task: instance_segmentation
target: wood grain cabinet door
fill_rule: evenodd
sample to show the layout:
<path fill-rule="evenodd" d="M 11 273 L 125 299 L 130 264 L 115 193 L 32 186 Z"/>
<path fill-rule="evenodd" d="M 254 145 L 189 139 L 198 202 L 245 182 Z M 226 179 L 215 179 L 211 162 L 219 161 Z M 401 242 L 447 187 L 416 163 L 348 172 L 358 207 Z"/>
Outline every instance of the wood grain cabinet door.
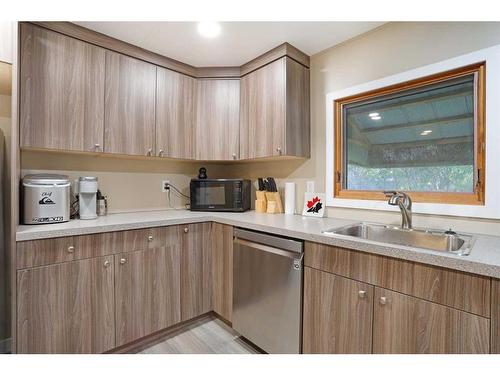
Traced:
<path fill-rule="evenodd" d="M 230 322 L 232 321 L 233 281 L 233 226 L 216 223 L 212 223 L 212 266 L 213 306 L 213 310 L 223 318 Z"/>
<path fill-rule="evenodd" d="M 372 326 L 374 287 L 363 283 L 310 268 L 305 266 L 304 277 L 304 304 L 303 327 L 303 353 L 318 354 L 333 354 L 372 353 Z"/>
<path fill-rule="evenodd" d="M 309 69 L 290 58 L 286 57 L 286 116 L 285 129 L 281 130 L 284 132 L 284 145 L 275 144 L 275 149 L 284 147 L 281 154 L 289 156 L 304 157 L 310 157 L 310 73 Z M 280 139 L 275 136 L 275 140 Z M 280 154 L 280 151 L 276 152 Z"/>
<path fill-rule="evenodd" d="M 154 156 L 155 110 L 156 76 L 156 66 L 133 58 L 106 50 L 105 99 L 105 119 L 104 123 L 105 135 L 105 153 L 112 153 Z"/>
<path fill-rule="evenodd" d="M 241 159 L 267 157 L 279 155 L 278 147 L 284 147 L 284 142 L 286 115 L 286 58 L 281 58 L 241 78 L 240 117 L 240 155 Z"/>
<path fill-rule="evenodd" d="M 373 353 L 426 354 L 430 353 L 439 354 L 459 354 L 463 353 L 480 354 L 489 353 L 490 349 L 489 337 L 490 331 L 489 319 L 395 292 L 375 287 L 373 343 Z"/>
<path fill-rule="evenodd" d="M 116 346 L 120 346 L 180 322 L 180 262 L 180 246 L 165 246 L 158 248 L 114 255 L 115 263 L 116 329 Z"/>
<path fill-rule="evenodd" d="M 28 147 L 80 151 L 103 152 L 105 53 L 104 49 L 30 24 L 21 23 L 20 66 L 20 147 Z"/>
<path fill-rule="evenodd" d="M 491 354 L 500 354 L 500 279 L 492 279 L 492 283 L 491 294 L 492 298 L 491 303 Z"/>
<path fill-rule="evenodd" d="M 240 158 L 245 159 L 282 156 L 310 157 L 310 106 L 309 69 L 288 57 L 283 57 L 246 75 L 241 78 L 240 115 Z"/>
<path fill-rule="evenodd" d="M 115 347 L 113 257 L 107 256 L 17 271 L 18 300 L 17 329 L 17 353 L 102 353 Z"/>
<path fill-rule="evenodd" d="M 239 114 L 240 92 L 240 84 L 239 80 L 209 79 L 199 79 L 197 83 L 196 124 L 196 160 L 234 160 L 239 159 Z"/>
<path fill-rule="evenodd" d="M 211 245 L 210 233 L 211 229 L 211 223 L 198 223 L 182 226 L 182 237 L 181 242 L 182 246 L 181 265 L 181 317 L 183 321 L 188 320 L 208 312 L 212 310 L 212 274 Z"/>
<path fill-rule="evenodd" d="M 195 91 L 196 79 L 161 67 L 157 67 L 156 106 L 156 156 L 165 157 L 187 159 L 193 159 L 195 156 L 194 144 L 195 132 Z"/>

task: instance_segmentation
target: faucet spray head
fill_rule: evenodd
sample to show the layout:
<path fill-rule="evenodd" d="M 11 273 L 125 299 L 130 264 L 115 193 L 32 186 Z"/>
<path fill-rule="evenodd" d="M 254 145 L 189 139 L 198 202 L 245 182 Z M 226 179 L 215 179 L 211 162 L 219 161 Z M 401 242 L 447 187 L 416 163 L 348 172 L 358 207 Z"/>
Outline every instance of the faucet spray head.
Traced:
<path fill-rule="evenodd" d="M 393 205 L 395 206 L 399 204 L 398 202 L 400 197 L 399 196 L 397 191 L 383 191 L 384 195 L 389 198 L 388 204 Z"/>

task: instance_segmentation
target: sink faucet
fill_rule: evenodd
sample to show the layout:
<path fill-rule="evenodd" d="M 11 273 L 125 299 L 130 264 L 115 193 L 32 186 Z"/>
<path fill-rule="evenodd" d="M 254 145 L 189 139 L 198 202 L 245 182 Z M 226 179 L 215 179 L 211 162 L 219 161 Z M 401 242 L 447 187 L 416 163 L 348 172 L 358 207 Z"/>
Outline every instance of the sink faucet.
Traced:
<path fill-rule="evenodd" d="M 388 204 L 390 205 L 399 206 L 402 216 L 402 223 L 401 227 L 404 229 L 412 229 L 412 201 L 410 197 L 406 193 L 397 191 L 383 191 L 384 195 L 389 198 Z"/>

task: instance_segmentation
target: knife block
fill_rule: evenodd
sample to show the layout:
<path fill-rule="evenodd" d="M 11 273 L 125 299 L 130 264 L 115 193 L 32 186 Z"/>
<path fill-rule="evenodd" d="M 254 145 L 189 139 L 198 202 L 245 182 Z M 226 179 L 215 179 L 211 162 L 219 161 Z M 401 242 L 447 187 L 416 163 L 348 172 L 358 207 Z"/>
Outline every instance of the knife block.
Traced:
<path fill-rule="evenodd" d="M 265 194 L 268 204 L 268 208 L 266 212 L 272 214 L 282 213 L 284 212 L 282 203 L 281 198 L 279 192 L 266 192 Z M 269 202 L 275 202 L 274 204 L 270 205 Z M 270 206 L 273 208 L 269 211 Z"/>
<path fill-rule="evenodd" d="M 266 193 L 263 191 L 256 191 L 255 211 L 258 213 L 266 213 L 267 209 L 267 204 Z"/>

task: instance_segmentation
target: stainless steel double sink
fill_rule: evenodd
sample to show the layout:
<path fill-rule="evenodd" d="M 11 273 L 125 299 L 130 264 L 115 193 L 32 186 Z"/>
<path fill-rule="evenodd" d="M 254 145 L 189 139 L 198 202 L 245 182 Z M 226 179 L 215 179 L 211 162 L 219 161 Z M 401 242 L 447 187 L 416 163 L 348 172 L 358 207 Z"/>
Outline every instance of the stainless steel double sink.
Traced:
<path fill-rule="evenodd" d="M 468 255 L 470 252 L 475 240 L 474 236 L 464 234 L 460 234 L 450 231 L 444 231 L 428 229 L 404 229 L 400 227 L 382 224 L 364 223 L 358 223 L 336 229 L 331 229 L 323 231 L 324 234 L 347 236 L 357 238 L 388 244 L 393 244 L 420 248 L 442 252 L 446 252 L 458 255 Z"/>

